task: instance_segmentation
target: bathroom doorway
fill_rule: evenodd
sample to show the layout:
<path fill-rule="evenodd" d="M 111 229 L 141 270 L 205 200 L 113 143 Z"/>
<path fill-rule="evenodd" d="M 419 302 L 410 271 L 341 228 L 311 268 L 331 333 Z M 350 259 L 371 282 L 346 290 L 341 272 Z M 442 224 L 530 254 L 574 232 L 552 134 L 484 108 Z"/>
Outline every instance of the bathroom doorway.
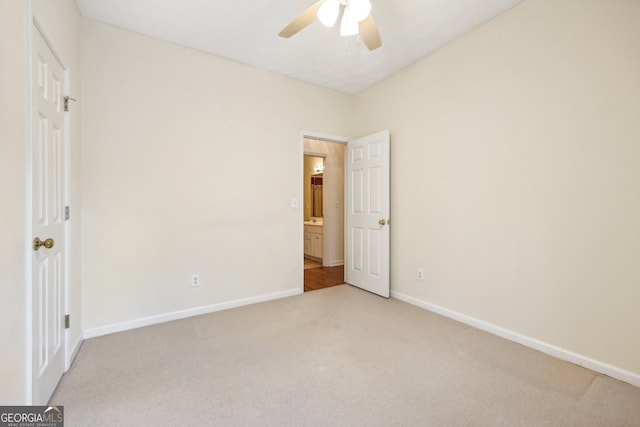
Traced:
<path fill-rule="evenodd" d="M 303 142 L 303 183 L 304 292 L 311 291 L 337 285 L 344 283 L 344 173 L 345 141 L 305 136 Z"/>

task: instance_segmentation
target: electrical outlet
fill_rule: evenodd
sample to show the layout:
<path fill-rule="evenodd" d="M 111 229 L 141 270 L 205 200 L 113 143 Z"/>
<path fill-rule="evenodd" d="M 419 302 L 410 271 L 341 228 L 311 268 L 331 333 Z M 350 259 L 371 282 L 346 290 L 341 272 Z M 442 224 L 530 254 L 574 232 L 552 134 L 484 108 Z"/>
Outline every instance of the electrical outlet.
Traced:
<path fill-rule="evenodd" d="M 424 279 L 424 270 L 422 268 L 418 268 L 417 271 L 416 276 L 417 280 L 423 281 Z"/>
<path fill-rule="evenodd" d="M 200 286 L 200 282 L 199 275 L 197 274 L 193 274 L 191 278 L 191 287 L 196 287 Z"/>

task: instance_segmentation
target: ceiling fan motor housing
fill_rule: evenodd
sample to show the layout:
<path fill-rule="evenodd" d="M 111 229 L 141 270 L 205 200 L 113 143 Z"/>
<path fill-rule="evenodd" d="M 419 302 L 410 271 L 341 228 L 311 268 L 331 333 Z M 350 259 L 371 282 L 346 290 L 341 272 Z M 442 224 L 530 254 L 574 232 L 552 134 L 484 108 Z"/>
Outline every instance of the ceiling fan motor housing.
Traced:
<path fill-rule="evenodd" d="M 342 27 L 348 26 L 349 28 L 353 28 L 354 24 L 357 28 L 357 23 L 367 18 L 371 11 L 371 4 L 369 0 L 325 0 L 318 10 L 317 17 L 322 24 L 328 27 L 332 27 L 336 22 L 340 12 L 340 6 L 343 5 L 345 10 L 343 14 Z"/>

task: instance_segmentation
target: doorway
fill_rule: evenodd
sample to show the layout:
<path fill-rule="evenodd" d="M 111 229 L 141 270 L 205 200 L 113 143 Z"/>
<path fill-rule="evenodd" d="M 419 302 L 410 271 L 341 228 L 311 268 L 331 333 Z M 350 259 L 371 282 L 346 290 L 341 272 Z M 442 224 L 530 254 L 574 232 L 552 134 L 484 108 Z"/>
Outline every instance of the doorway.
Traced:
<path fill-rule="evenodd" d="M 311 291 L 344 284 L 344 165 L 346 140 L 304 135 L 303 142 L 303 231 L 304 292 Z"/>

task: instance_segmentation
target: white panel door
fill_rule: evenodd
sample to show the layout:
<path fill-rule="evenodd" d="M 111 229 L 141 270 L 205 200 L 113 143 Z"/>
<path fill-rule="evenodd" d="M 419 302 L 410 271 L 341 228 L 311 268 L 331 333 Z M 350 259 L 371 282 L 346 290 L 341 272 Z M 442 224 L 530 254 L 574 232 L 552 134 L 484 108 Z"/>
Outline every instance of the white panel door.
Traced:
<path fill-rule="evenodd" d="M 64 199 L 65 177 L 64 156 L 64 70 L 34 24 L 32 28 L 32 224 L 33 235 L 32 282 L 32 392 L 33 404 L 42 405 L 47 403 L 64 371 L 65 340 L 64 327 L 65 236 Z M 37 245 L 36 238 L 43 242 Z"/>
<path fill-rule="evenodd" d="M 390 293 L 389 270 L 389 255 L 390 235 L 389 226 L 390 204 L 389 179 L 390 163 L 390 135 L 387 130 L 366 137 L 351 141 L 347 145 L 347 268 L 347 283 L 388 298 Z"/>

